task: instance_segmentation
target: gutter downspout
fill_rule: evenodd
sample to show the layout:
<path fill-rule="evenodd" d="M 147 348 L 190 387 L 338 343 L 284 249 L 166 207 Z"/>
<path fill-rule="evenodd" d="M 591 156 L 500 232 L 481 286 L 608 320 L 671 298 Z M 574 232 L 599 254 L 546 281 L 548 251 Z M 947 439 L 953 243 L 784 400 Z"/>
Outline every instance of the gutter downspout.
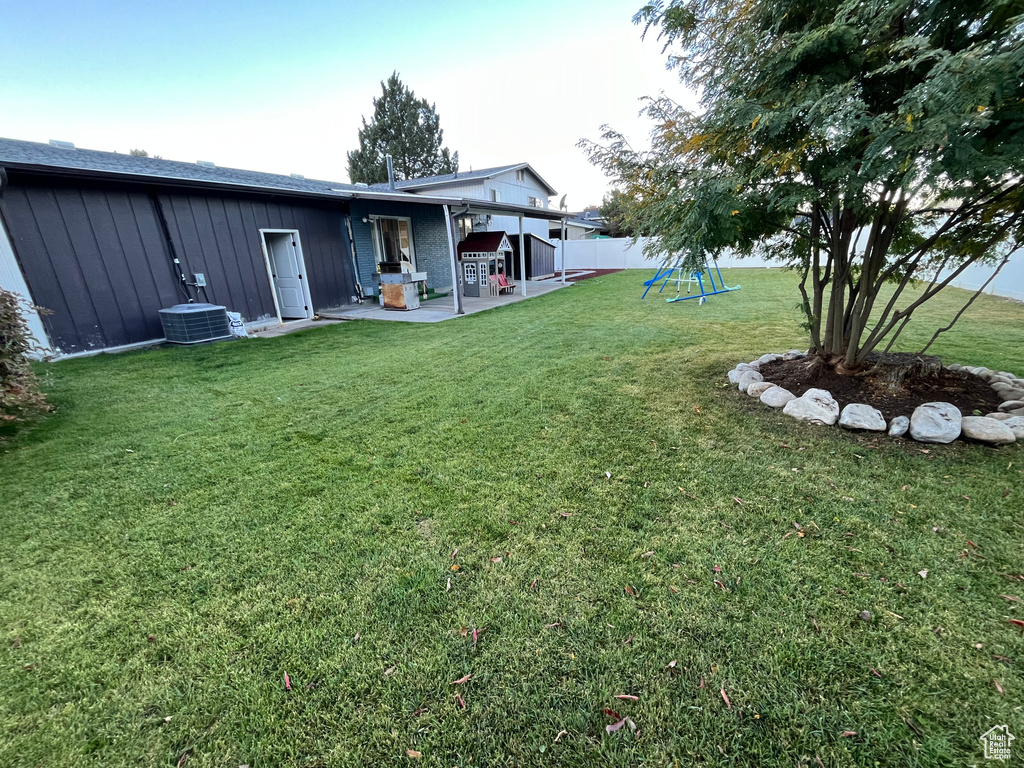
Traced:
<path fill-rule="evenodd" d="M 459 282 L 458 267 L 453 232 L 453 216 L 462 214 L 452 214 L 449 205 L 445 204 L 443 207 L 445 218 L 449 246 L 450 262 L 453 280 L 453 292 L 455 297 L 454 308 L 457 315 L 461 315 L 465 314 L 462 302 L 462 297 Z M 467 212 L 469 208 L 467 204 L 463 213 Z"/>
<path fill-rule="evenodd" d="M 353 269 L 354 285 L 356 290 L 359 303 L 362 303 L 365 297 L 365 292 L 360 282 L 359 277 L 358 264 L 350 212 L 344 215 L 347 233 L 349 240 L 350 252 Z"/>
<path fill-rule="evenodd" d="M 188 289 L 189 284 L 183 271 L 176 250 L 162 204 L 157 193 L 150 190 L 149 195 L 156 211 L 169 252 L 173 267 L 177 273 L 181 282 L 181 287 L 189 303 L 195 302 Z"/>

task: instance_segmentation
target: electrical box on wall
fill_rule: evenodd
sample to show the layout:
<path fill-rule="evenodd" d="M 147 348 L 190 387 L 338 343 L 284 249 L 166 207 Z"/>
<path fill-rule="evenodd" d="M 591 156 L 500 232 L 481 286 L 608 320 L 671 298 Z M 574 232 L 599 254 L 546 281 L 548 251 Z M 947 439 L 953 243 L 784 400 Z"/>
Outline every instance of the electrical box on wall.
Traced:
<path fill-rule="evenodd" d="M 194 284 L 198 287 L 206 287 L 205 273 L 194 273 Z"/>

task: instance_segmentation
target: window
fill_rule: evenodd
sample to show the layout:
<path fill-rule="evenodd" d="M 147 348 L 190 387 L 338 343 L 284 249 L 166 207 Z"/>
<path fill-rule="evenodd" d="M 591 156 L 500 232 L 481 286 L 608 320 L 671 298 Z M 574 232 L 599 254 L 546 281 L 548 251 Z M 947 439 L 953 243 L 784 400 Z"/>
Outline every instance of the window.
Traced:
<path fill-rule="evenodd" d="M 459 239 L 459 243 L 467 238 L 473 231 L 473 225 L 472 218 L 468 216 L 464 216 L 457 219 Z"/>
<path fill-rule="evenodd" d="M 378 261 L 407 261 L 410 265 L 410 269 L 415 270 L 415 259 L 411 231 L 411 220 L 403 218 L 392 218 L 378 217 L 373 219 L 373 238 L 375 254 Z"/>
<path fill-rule="evenodd" d="M 544 207 L 543 201 L 539 198 L 530 196 L 528 198 L 528 204 L 533 207 L 542 208 Z"/>
<path fill-rule="evenodd" d="M 524 169 L 520 169 L 516 171 L 516 178 L 518 182 L 526 182 L 526 174 Z"/>
<path fill-rule="evenodd" d="M 499 191 L 495 189 L 491 189 L 490 193 L 490 197 L 491 201 L 496 202 L 501 202 L 501 196 Z"/>

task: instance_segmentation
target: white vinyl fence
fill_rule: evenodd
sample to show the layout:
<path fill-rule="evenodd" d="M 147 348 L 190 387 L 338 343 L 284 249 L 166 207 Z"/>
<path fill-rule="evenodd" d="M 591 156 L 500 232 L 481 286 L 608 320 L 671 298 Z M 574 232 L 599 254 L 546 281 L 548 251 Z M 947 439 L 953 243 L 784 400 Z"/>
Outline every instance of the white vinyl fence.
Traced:
<path fill-rule="evenodd" d="M 564 262 L 569 269 L 655 269 L 662 261 L 645 258 L 642 250 L 644 238 L 634 246 L 629 238 L 564 241 L 558 247 L 556 268 L 561 268 L 564 247 Z M 1024 253 L 1018 252 L 987 287 L 986 293 L 1024 301 Z M 965 270 L 952 284 L 958 287 L 970 290 L 978 290 L 994 271 L 992 267 L 976 265 Z M 754 268 L 779 267 L 778 263 L 770 262 L 760 258 L 740 258 L 725 256 L 718 260 L 719 266 L 725 268 Z"/>

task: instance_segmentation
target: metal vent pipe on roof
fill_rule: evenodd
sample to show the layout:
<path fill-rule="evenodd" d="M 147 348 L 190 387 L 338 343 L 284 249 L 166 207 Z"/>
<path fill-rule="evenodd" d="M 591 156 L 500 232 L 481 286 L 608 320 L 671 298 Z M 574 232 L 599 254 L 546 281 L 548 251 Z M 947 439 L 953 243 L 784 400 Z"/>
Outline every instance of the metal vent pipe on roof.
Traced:
<path fill-rule="evenodd" d="M 387 170 L 389 190 L 394 192 L 396 189 L 395 178 L 392 157 L 389 153 L 386 157 Z"/>

